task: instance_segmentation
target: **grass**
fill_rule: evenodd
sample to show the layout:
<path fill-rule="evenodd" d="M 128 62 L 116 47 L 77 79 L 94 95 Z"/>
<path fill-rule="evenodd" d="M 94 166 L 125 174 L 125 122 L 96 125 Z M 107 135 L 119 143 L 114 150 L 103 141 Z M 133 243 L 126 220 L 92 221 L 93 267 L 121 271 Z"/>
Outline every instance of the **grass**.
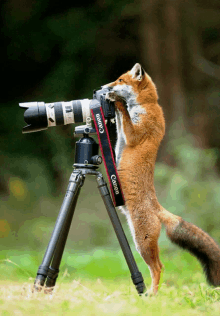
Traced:
<path fill-rule="evenodd" d="M 186 252 L 168 249 L 161 251 L 161 257 L 166 269 L 162 276 L 159 292 L 156 297 L 143 296 L 139 297 L 131 280 L 129 272 L 120 249 L 110 250 L 96 249 L 88 253 L 73 254 L 69 251 L 65 252 L 56 286 L 52 294 L 48 294 L 32 292 L 33 284 L 37 269 L 41 261 L 43 253 L 18 251 L 2 252 L 0 266 L 0 315 L 33 315 L 37 314 L 46 315 L 115 315 L 152 315 L 156 316 L 167 315 L 219 315 L 220 303 L 220 288 L 212 288 L 207 285 L 200 266 L 196 260 Z M 135 258 L 138 266 L 144 277 L 146 285 L 149 289 L 151 280 L 149 272 L 140 256 L 134 251 Z"/>
<path fill-rule="evenodd" d="M 169 286 L 162 283 L 159 294 L 155 297 L 139 297 L 131 283 L 128 285 L 126 280 L 121 279 L 116 282 L 98 279 L 96 280 L 86 280 L 85 279 L 59 283 L 52 294 L 48 294 L 32 292 L 33 282 L 29 281 L 24 283 L 20 282 L 0 282 L 0 307 L 1 315 L 33 315 L 37 314 L 46 315 L 138 315 L 210 315 L 219 315 L 220 302 L 219 301 L 220 294 L 218 290 L 211 289 L 204 284 L 195 284 L 189 287 L 185 285 L 181 287 Z"/>

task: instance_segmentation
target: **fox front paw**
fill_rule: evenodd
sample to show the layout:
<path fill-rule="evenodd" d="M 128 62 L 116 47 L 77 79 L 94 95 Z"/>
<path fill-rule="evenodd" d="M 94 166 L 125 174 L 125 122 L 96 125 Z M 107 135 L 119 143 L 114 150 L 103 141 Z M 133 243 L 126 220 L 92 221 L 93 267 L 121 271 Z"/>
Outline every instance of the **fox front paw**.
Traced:
<path fill-rule="evenodd" d="M 117 96 L 115 92 L 112 91 L 107 93 L 105 98 L 106 100 L 114 102 L 117 101 L 118 96 Z"/>
<path fill-rule="evenodd" d="M 118 110 L 123 112 L 124 111 L 126 107 L 125 108 L 125 104 L 124 100 L 113 91 L 106 93 L 106 100 L 111 101 L 115 103 L 115 108 Z"/>

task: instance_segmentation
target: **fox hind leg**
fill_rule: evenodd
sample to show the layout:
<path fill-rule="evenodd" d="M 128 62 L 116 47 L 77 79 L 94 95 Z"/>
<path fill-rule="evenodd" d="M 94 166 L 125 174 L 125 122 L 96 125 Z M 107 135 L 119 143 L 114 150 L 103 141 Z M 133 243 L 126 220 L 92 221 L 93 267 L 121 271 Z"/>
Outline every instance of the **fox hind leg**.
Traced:
<path fill-rule="evenodd" d="M 155 214 L 150 214 L 146 221 L 146 216 L 143 221 L 139 213 L 137 217 L 133 214 L 128 221 L 133 237 L 137 250 L 140 254 L 148 266 L 151 274 L 152 282 L 151 288 L 149 294 L 157 294 L 159 284 L 161 271 L 163 266 L 159 258 L 159 252 L 158 239 L 160 234 L 161 226 L 161 222 Z"/>
<path fill-rule="evenodd" d="M 157 243 L 153 242 L 150 241 L 147 246 L 145 246 L 143 252 L 142 250 L 141 255 L 147 264 L 149 268 L 152 280 L 152 283 L 151 288 L 149 292 L 149 294 L 156 294 L 158 290 L 160 279 L 161 271 L 163 266 L 159 258 L 159 248 Z"/>

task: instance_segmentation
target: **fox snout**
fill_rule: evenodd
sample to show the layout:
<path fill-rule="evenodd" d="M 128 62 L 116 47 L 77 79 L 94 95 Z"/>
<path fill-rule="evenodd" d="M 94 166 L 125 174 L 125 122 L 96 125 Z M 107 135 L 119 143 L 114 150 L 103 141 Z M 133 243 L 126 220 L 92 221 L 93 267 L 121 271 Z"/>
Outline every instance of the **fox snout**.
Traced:
<path fill-rule="evenodd" d="M 107 89 L 111 90 L 114 88 L 110 85 L 113 83 L 108 83 L 110 84 L 106 84 L 100 87 L 103 89 L 107 88 Z"/>

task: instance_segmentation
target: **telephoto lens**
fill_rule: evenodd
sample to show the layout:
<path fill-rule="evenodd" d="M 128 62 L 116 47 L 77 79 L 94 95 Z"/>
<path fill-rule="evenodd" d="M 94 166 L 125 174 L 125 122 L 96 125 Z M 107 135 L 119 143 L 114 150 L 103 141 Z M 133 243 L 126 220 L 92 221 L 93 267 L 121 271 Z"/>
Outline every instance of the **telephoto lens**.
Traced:
<path fill-rule="evenodd" d="M 22 133 L 29 133 L 44 130 L 51 126 L 64 125 L 75 123 L 79 123 L 86 122 L 86 118 L 91 117 L 91 111 L 90 107 L 95 101 L 100 103 L 101 107 L 102 107 L 105 119 L 111 119 L 115 117 L 115 111 L 114 102 L 110 102 L 109 100 L 106 100 L 106 95 L 110 90 L 110 88 L 102 88 L 98 90 L 94 90 L 92 100 L 88 99 L 76 100 L 65 102 L 55 102 L 51 103 L 37 102 L 33 102 L 19 103 L 19 106 L 24 109 L 25 109 L 24 118 L 25 121 L 28 125 L 23 128 Z"/>
<path fill-rule="evenodd" d="M 86 122 L 86 118 L 91 116 L 90 107 L 89 105 L 92 100 L 86 99 L 78 100 L 64 102 L 47 103 L 41 102 L 33 102 L 19 103 L 19 107 L 26 109 L 24 116 L 25 121 L 28 125 L 23 128 L 22 133 L 26 133 L 35 132 L 47 129 L 48 127 L 60 125 L 65 125 L 73 123 L 77 123 Z"/>

